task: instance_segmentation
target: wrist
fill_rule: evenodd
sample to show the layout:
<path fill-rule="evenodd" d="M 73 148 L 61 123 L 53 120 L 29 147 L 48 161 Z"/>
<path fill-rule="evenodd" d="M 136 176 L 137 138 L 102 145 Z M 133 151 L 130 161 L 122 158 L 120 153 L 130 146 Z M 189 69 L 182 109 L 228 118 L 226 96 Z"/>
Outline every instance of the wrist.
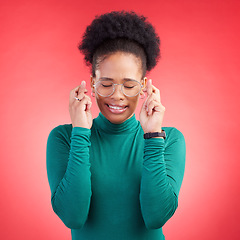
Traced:
<path fill-rule="evenodd" d="M 88 126 L 81 124 L 72 124 L 72 128 L 77 128 L 75 127 L 81 128 L 90 129 L 89 126 Z"/>
<path fill-rule="evenodd" d="M 147 133 L 160 132 L 161 133 L 163 131 L 162 128 L 159 128 L 155 129 L 146 129 L 144 130 L 143 128 L 144 134 Z"/>
<path fill-rule="evenodd" d="M 164 130 L 160 131 L 162 132 L 150 132 L 144 133 L 144 139 L 156 138 L 160 138 L 165 139 L 166 138 L 166 134 Z"/>

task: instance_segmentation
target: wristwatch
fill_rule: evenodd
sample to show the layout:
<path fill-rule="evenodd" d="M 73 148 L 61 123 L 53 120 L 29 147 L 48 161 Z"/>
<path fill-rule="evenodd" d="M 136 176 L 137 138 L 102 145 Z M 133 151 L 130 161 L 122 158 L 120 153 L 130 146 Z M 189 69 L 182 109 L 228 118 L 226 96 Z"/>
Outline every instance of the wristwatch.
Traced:
<path fill-rule="evenodd" d="M 166 138 L 166 134 L 164 130 L 161 131 L 163 132 L 153 132 L 145 133 L 144 135 L 144 139 L 149 139 L 155 137 L 163 137 L 165 139 Z"/>

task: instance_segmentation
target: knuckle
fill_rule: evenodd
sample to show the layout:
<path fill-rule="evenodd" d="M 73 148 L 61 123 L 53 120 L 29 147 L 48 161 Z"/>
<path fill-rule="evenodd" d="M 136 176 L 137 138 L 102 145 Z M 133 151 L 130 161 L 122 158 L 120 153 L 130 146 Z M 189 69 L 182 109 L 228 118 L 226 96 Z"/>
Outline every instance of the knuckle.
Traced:
<path fill-rule="evenodd" d="M 81 99 L 85 96 L 84 95 L 83 93 L 79 93 L 78 96 L 79 99 Z"/>
<path fill-rule="evenodd" d="M 86 100 L 89 100 L 91 103 L 91 98 L 87 95 L 84 96 L 88 99 Z"/>

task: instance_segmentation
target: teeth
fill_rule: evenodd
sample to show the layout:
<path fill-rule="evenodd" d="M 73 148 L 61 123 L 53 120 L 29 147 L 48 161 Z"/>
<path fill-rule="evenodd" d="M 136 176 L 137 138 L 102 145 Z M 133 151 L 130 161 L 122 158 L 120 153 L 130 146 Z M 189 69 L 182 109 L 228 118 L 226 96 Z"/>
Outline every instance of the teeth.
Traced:
<path fill-rule="evenodd" d="M 124 109 L 124 107 L 113 106 L 109 105 L 109 108 L 116 109 L 121 110 L 119 109 Z"/>

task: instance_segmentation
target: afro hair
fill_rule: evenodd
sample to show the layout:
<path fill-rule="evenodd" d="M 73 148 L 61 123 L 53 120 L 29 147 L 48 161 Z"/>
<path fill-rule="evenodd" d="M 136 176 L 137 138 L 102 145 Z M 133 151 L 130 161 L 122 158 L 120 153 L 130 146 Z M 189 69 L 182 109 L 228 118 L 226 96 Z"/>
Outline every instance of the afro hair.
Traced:
<path fill-rule="evenodd" d="M 138 15 L 133 11 L 129 12 L 123 11 L 114 11 L 96 17 L 89 26 L 87 26 L 86 30 L 83 36 L 82 41 L 78 46 L 79 50 L 83 53 L 85 61 L 88 66 L 92 66 L 94 59 L 94 55 L 98 49 L 98 48 L 107 43 L 112 43 L 114 46 L 114 40 L 124 39 L 128 43 L 134 42 L 144 50 L 146 61 L 146 70 L 149 71 L 154 68 L 157 63 L 160 56 L 160 40 L 158 36 L 155 31 L 154 27 L 148 22 L 147 22 L 145 17 Z M 112 52 L 115 47 L 110 47 L 111 50 L 106 50 L 105 53 Z M 129 51 L 129 49 L 127 50 L 123 48 L 123 51 Z M 105 51 L 101 51 L 102 54 Z"/>

